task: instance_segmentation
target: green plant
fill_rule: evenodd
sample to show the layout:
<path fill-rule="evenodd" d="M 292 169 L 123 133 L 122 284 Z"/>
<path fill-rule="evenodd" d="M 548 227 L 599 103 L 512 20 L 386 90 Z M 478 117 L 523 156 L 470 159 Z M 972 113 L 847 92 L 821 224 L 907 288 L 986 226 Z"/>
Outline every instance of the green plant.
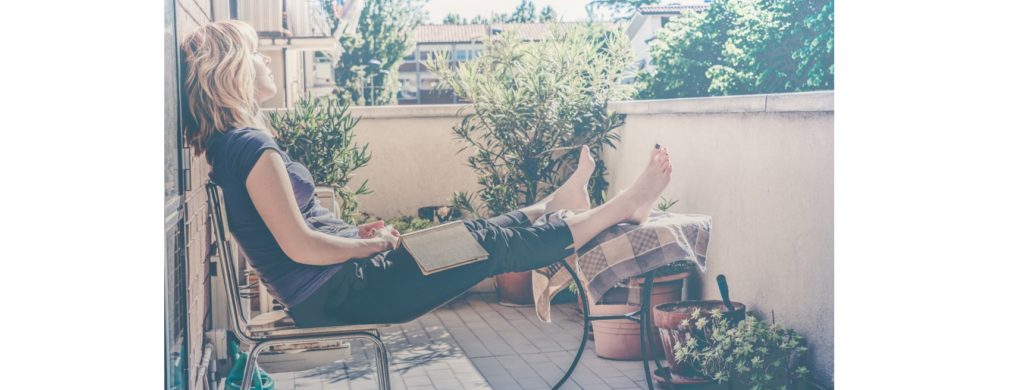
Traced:
<path fill-rule="evenodd" d="M 410 216 L 403 216 L 395 218 L 389 219 L 384 222 L 391 225 L 402 234 L 419 230 L 425 229 L 432 226 L 438 225 L 438 223 L 430 220 L 422 219 Z"/>
<path fill-rule="evenodd" d="M 623 125 L 623 117 L 607 109 L 608 101 L 629 97 L 633 92 L 633 86 L 621 82 L 630 74 L 632 62 L 628 41 L 621 29 L 596 25 L 587 25 L 554 30 L 539 42 L 524 42 L 511 30 L 488 41 L 483 55 L 451 69 L 444 55 L 437 56 L 427 65 L 443 80 L 442 88 L 451 88 L 460 98 L 472 102 L 472 108 L 454 128 L 455 137 L 473 152 L 466 162 L 477 174 L 481 188 L 476 194 L 490 215 L 500 214 L 537 201 L 551 192 L 569 175 L 577 160 L 579 145 L 588 145 L 598 158 L 594 175 L 591 179 L 591 197 L 595 204 L 603 203 L 608 184 L 604 177 L 607 168 L 599 157 L 604 146 L 614 147 L 619 138 L 613 130 Z"/>
<path fill-rule="evenodd" d="M 689 365 L 719 383 L 735 384 L 750 389 L 794 389 L 797 381 L 805 377 L 810 372 L 803 364 L 808 351 L 804 338 L 791 329 L 785 329 L 778 325 L 764 323 L 748 312 L 745 319 L 734 324 L 724 316 L 720 310 L 703 311 L 699 308 L 695 308 L 689 319 L 683 321 L 679 328 L 690 333 L 685 343 L 677 343 L 674 347 L 676 359 Z"/>
<path fill-rule="evenodd" d="M 343 53 L 335 67 L 334 73 L 337 86 L 336 94 L 345 102 L 357 105 L 381 105 L 396 103 L 398 89 L 397 68 L 404 58 L 413 48 L 413 34 L 416 28 L 424 20 L 423 3 L 418 0 L 367 0 L 360 14 L 359 21 L 354 34 L 348 33 L 342 35 L 339 40 Z"/>
<path fill-rule="evenodd" d="M 666 212 L 679 201 L 672 199 L 667 199 L 664 197 L 660 197 L 661 201 L 656 205 L 656 209 L 660 211 Z"/>
<path fill-rule="evenodd" d="M 348 111 L 348 105 L 342 103 L 335 97 L 312 98 L 307 96 L 297 101 L 292 110 L 273 112 L 269 114 L 270 124 L 277 132 L 279 144 L 292 159 L 305 165 L 310 171 L 317 185 L 333 187 L 342 200 L 344 205 L 340 218 L 349 219 L 359 205 L 355 197 L 372 193 L 367 186 L 367 179 L 354 191 L 348 187 L 354 171 L 367 165 L 372 155 L 367 149 L 368 144 L 358 145 L 353 141 L 354 129 L 359 120 L 352 117 Z"/>
<path fill-rule="evenodd" d="M 464 218 L 482 218 L 477 208 L 475 198 L 475 194 L 462 191 L 453 193 L 449 201 L 450 205 L 458 209 L 462 212 Z"/>

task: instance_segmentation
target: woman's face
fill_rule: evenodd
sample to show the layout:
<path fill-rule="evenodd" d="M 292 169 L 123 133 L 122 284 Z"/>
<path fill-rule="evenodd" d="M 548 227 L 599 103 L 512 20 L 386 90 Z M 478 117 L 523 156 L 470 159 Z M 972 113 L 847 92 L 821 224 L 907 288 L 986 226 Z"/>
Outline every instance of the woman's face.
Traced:
<path fill-rule="evenodd" d="M 255 98 L 261 103 L 266 101 L 273 97 L 277 91 L 273 75 L 269 66 L 270 62 L 270 58 L 256 50 L 253 55 L 253 59 L 256 79 L 255 82 Z"/>

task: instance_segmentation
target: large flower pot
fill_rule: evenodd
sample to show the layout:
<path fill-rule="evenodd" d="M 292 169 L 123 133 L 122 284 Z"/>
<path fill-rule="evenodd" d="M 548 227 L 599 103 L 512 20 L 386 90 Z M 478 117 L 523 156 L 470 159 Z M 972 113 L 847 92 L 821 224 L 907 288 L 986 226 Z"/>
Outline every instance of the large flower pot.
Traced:
<path fill-rule="evenodd" d="M 592 322 L 594 333 L 595 349 L 598 356 L 609 359 L 618 360 L 640 360 L 642 357 L 640 341 L 640 324 L 631 320 L 601 320 Z M 690 273 L 679 273 L 655 278 L 651 295 L 651 312 L 656 305 L 680 300 L 684 282 Z M 626 304 L 627 288 L 611 289 L 601 300 L 609 304 L 590 305 L 590 316 L 605 316 L 626 314 L 639 310 L 640 306 Z M 655 336 L 653 341 L 649 341 L 648 350 L 649 358 L 663 358 L 663 352 Z M 637 278 L 630 283 L 637 286 L 642 286 L 644 278 Z M 657 330 L 652 324 L 649 335 L 654 335 Z"/>
<path fill-rule="evenodd" d="M 691 325 L 694 321 L 690 321 L 691 326 L 680 330 L 680 323 L 685 319 L 696 320 L 693 314 L 695 308 L 699 308 L 702 316 L 706 316 L 712 309 L 718 309 L 727 315 L 730 320 L 737 321 L 742 320 L 746 312 L 744 304 L 733 301 L 735 311 L 730 314 L 722 301 L 708 300 L 706 301 L 693 301 L 673 302 L 660 304 L 655 307 L 653 319 L 660 335 L 661 347 L 669 363 L 672 383 L 679 384 L 708 382 L 709 378 L 705 377 L 696 368 L 675 359 L 674 348 L 676 343 L 686 344 L 690 338 L 694 337 L 694 332 L 701 332 Z"/>
<path fill-rule="evenodd" d="M 532 279 L 532 271 L 505 273 L 494 276 L 495 287 L 499 304 L 510 306 L 528 306 L 533 304 Z"/>

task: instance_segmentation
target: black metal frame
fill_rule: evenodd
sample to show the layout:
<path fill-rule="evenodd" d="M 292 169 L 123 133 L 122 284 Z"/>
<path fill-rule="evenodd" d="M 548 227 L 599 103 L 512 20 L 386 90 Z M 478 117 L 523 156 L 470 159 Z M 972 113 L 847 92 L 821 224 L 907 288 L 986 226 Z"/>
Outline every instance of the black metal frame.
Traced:
<path fill-rule="evenodd" d="M 582 306 L 584 322 L 580 345 L 573 361 L 564 375 L 552 388 L 559 389 L 572 375 L 581 358 L 588 339 L 587 334 L 592 321 L 628 319 L 640 323 L 641 353 L 647 385 L 650 390 L 654 389 L 653 377 L 650 368 L 648 352 L 649 343 L 657 340 L 649 333 L 651 321 L 650 304 L 654 275 L 652 270 L 642 275 L 645 277 L 641 292 L 640 310 L 623 315 L 605 316 L 591 316 L 589 312 L 589 301 L 584 287 L 578 275 L 566 261 L 562 260 L 563 265 L 569 273 L 577 287 L 578 291 L 583 302 Z M 655 362 L 658 372 L 663 372 L 661 362 L 655 357 Z"/>

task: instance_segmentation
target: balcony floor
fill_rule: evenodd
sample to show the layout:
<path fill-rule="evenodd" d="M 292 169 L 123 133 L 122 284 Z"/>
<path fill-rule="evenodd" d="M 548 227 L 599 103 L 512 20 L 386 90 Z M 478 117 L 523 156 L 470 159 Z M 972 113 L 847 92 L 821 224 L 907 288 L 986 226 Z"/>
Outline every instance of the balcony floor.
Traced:
<path fill-rule="evenodd" d="M 413 322 L 386 328 L 382 334 L 392 354 L 390 369 L 393 389 L 550 389 L 569 365 L 579 342 L 582 320 L 575 303 L 552 304 L 552 323 L 544 323 L 537 319 L 533 307 L 516 308 L 497 305 L 494 293 L 471 293 L 463 296 Z M 321 389 L 376 389 L 376 377 L 371 350 L 353 341 L 351 358 L 318 369 L 272 374 L 278 390 Z M 641 361 L 613 361 L 596 357 L 591 340 L 570 382 L 563 385 L 562 389 L 631 389 L 646 388 Z"/>

